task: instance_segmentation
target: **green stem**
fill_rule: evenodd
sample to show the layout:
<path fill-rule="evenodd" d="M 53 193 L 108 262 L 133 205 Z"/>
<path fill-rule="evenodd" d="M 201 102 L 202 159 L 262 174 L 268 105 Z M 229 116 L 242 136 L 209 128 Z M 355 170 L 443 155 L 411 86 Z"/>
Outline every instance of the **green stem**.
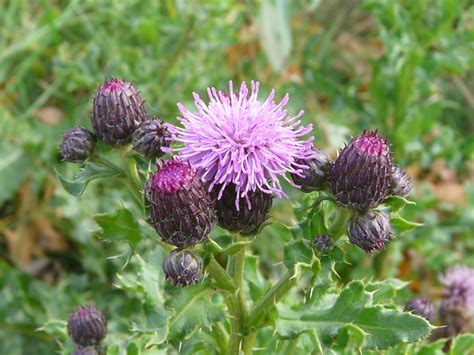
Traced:
<path fill-rule="evenodd" d="M 241 322 L 240 307 L 235 296 L 230 294 L 225 294 L 224 298 L 227 308 L 229 314 L 228 316 L 230 324 L 230 334 L 228 349 L 227 353 L 233 355 L 238 355 L 240 352 L 240 346 L 242 334 L 241 330 Z"/>
<path fill-rule="evenodd" d="M 218 285 L 218 287 L 226 291 L 233 292 L 237 291 L 237 287 L 234 282 L 234 281 L 227 273 L 221 265 L 216 261 L 215 257 L 211 254 L 209 262 L 206 269 L 210 276 L 215 280 Z"/>
<path fill-rule="evenodd" d="M 278 303 L 287 293 L 293 287 L 297 284 L 299 278 L 294 276 L 291 272 L 287 272 L 285 276 L 280 279 L 278 283 L 273 286 L 261 299 L 257 302 L 249 313 L 249 316 L 246 324 L 246 328 L 253 326 L 272 308 L 274 304 Z"/>
<path fill-rule="evenodd" d="M 339 239 L 346 231 L 347 222 L 350 216 L 350 213 L 348 209 L 344 208 L 338 208 L 335 220 L 332 222 L 331 226 L 328 231 L 328 234 L 335 240 Z"/>
<path fill-rule="evenodd" d="M 248 336 L 247 336 L 243 339 L 243 343 L 242 348 L 244 355 L 249 355 L 253 354 L 253 348 L 254 344 L 257 334 L 257 330 L 254 330 L 250 332 Z"/>
<path fill-rule="evenodd" d="M 144 199 L 142 191 L 143 187 L 143 184 L 138 173 L 138 172 L 134 158 L 128 156 L 128 150 L 126 146 L 124 149 L 120 151 L 121 157 L 122 157 L 123 169 L 126 175 L 126 181 L 136 201 L 142 210 L 144 209 Z"/>
<path fill-rule="evenodd" d="M 224 354 L 227 350 L 228 344 L 228 339 L 229 337 L 225 328 L 221 322 L 214 323 L 214 324 L 212 328 L 212 332 L 213 334 L 220 351 L 220 353 Z"/>
<path fill-rule="evenodd" d="M 287 355 L 291 355 L 296 354 L 297 347 L 299 340 L 299 336 L 296 336 L 295 338 L 288 341 L 287 347 L 285 353 Z"/>
<path fill-rule="evenodd" d="M 231 332 L 229 346 L 229 354 L 239 354 L 243 335 L 243 327 L 246 321 L 247 315 L 247 308 L 244 295 L 243 284 L 243 276 L 245 260 L 245 254 L 246 248 L 242 248 L 237 254 L 228 257 L 228 273 L 233 279 L 236 288 L 236 293 L 230 296 L 232 299 L 233 315 L 229 309 L 230 316 L 232 316 L 236 319 L 231 320 Z M 240 238 L 240 234 L 234 234 L 234 242 L 238 242 Z"/>

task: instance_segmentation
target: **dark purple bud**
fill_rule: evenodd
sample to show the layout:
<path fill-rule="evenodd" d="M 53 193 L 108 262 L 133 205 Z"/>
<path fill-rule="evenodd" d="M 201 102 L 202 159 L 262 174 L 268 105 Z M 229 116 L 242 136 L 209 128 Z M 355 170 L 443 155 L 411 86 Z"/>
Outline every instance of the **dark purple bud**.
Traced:
<path fill-rule="evenodd" d="M 95 143 L 95 138 L 93 134 L 88 130 L 80 126 L 76 126 L 65 132 L 63 136 L 63 140 L 60 146 L 60 152 L 64 160 L 68 162 L 77 163 L 81 163 L 85 161 L 90 155 L 94 149 Z"/>
<path fill-rule="evenodd" d="M 331 191 L 339 203 L 349 208 L 364 211 L 371 209 L 377 206 L 390 195 L 392 186 L 391 173 L 392 166 L 390 149 L 386 140 L 377 134 L 377 131 L 364 132 L 362 135 L 353 139 L 340 153 L 335 163 L 331 165 L 328 179 Z"/>
<path fill-rule="evenodd" d="M 262 225 L 267 219 L 269 215 L 269 211 L 272 205 L 272 195 L 265 193 L 260 190 L 250 191 L 247 196 L 239 199 L 239 210 L 236 206 L 236 192 L 235 185 L 231 184 L 226 186 L 220 199 L 217 199 L 218 192 L 220 191 L 220 186 L 216 186 L 212 192 L 215 199 L 215 207 L 219 226 L 232 232 L 238 232 L 244 235 L 249 235 L 256 234 Z"/>
<path fill-rule="evenodd" d="M 147 113 L 143 102 L 138 93 L 131 83 L 125 82 L 118 79 L 112 79 L 109 81 L 105 81 L 103 85 L 97 90 L 93 105 L 92 126 L 97 137 L 110 145 L 124 145 L 130 142 L 131 136 L 133 132 L 140 123 L 147 120 Z"/>
<path fill-rule="evenodd" d="M 162 167 L 157 163 L 157 173 L 151 173 L 145 188 L 145 193 L 149 206 L 151 223 L 164 241 L 179 248 L 186 247 L 205 241 L 216 222 L 216 217 L 213 204 L 210 196 L 203 183 L 189 164 L 175 159 L 163 162 Z"/>
<path fill-rule="evenodd" d="M 166 279 L 176 287 L 186 287 L 193 284 L 201 282 L 203 275 L 203 269 L 201 261 L 197 257 L 187 250 L 173 250 L 164 260 L 162 266 Z"/>
<path fill-rule="evenodd" d="M 132 134 L 132 143 L 134 149 L 146 157 L 151 158 L 160 158 L 164 153 L 162 150 L 163 147 L 168 147 L 169 143 L 167 140 L 171 135 L 163 122 L 157 119 L 142 122 Z"/>
<path fill-rule="evenodd" d="M 79 347 L 85 347 L 98 344 L 106 336 L 107 330 L 107 321 L 101 311 L 94 306 L 84 306 L 78 308 L 70 317 L 68 321 L 68 333 L 75 344 Z"/>
<path fill-rule="evenodd" d="M 391 230 L 390 219 L 387 213 L 380 211 L 369 211 L 361 215 L 355 215 L 349 220 L 348 229 L 348 236 L 351 243 L 359 247 L 369 253 L 383 250 L 386 242 L 391 240 Z"/>
<path fill-rule="evenodd" d="M 333 241 L 332 239 L 329 235 L 325 234 L 321 234 L 316 236 L 313 241 L 313 245 L 315 249 L 322 253 L 326 253 L 330 251 L 332 249 L 333 245 Z"/>
<path fill-rule="evenodd" d="M 410 312 L 425 318 L 429 321 L 433 320 L 435 316 L 435 309 L 433 303 L 426 299 L 422 297 L 417 297 L 412 299 L 407 302 L 404 308 L 405 311 Z"/>
<path fill-rule="evenodd" d="M 329 170 L 332 161 L 328 154 L 323 149 L 313 148 L 314 156 L 311 160 L 297 160 L 296 165 L 305 165 L 309 167 L 309 169 L 303 169 L 301 176 L 294 174 L 290 174 L 294 183 L 300 186 L 300 189 L 304 192 L 318 191 L 323 190 L 326 184 Z"/>
<path fill-rule="evenodd" d="M 405 197 L 409 195 L 411 191 L 412 187 L 411 179 L 407 174 L 405 170 L 401 169 L 398 165 L 393 165 L 391 173 L 392 184 L 392 188 L 391 195 L 397 195 Z"/>
<path fill-rule="evenodd" d="M 100 349 L 98 349 L 94 347 L 89 346 L 85 348 L 79 348 L 73 351 L 72 355 L 100 355 L 105 354 L 105 352 L 101 352 Z"/>
<path fill-rule="evenodd" d="M 441 322 L 445 327 L 444 330 L 444 337 L 454 337 L 459 334 L 469 332 L 471 327 L 472 317 L 468 308 L 463 305 L 450 302 L 450 300 L 445 299 L 441 303 L 439 314 Z"/>

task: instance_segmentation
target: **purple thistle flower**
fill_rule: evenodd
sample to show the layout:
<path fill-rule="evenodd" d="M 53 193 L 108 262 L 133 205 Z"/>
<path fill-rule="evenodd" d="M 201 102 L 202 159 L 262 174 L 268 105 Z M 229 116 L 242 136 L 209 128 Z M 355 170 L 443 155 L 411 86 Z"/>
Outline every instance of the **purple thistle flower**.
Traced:
<path fill-rule="evenodd" d="M 474 269 L 464 266 L 456 266 L 449 269 L 439 277 L 439 281 L 444 287 L 444 298 L 446 302 L 455 305 L 460 305 L 474 312 Z"/>
<path fill-rule="evenodd" d="M 423 317 L 429 321 L 432 321 L 435 317 L 435 310 L 434 306 L 432 302 L 422 297 L 415 297 L 407 302 L 404 307 L 404 311 L 410 312 Z"/>
<path fill-rule="evenodd" d="M 183 147 L 174 149 L 182 159 L 189 162 L 203 179 L 209 182 L 209 190 L 218 189 L 217 199 L 221 198 L 225 189 L 231 184 L 235 185 L 236 191 L 235 207 L 239 211 L 239 198 L 246 198 L 250 192 L 259 190 L 268 194 L 274 194 L 280 197 L 285 196 L 278 179 L 282 177 L 295 187 L 291 180 L 284 175 L 288 173 L 302 175 L 304 169 L 309 168 L 296 160 L 312 159 L 312 137 L 305 140 L 300 138 L 313 130 L 311 125 L 305 127 L 300 125 L 301 110 L 296 116 L 289 116 L 285 107 L 289 100 L 288 94 L 277 104 L 274 100 L 275 93 L 273 89 L 265 101 L 258 101 L 259 83 L 252 81 L 250 93 L 246 84 L 242 83 L 238 92 L 234 91 L 233 85 L 230 80 L 228 93 L 218 91 L 214 88 L 208 88 L 209 103 L 207 104 L 195 93 L 193 94 L 197 112 L 191 112 L 179 103 L 178 107 L 184 117 L 178 119 L 184 127 L 172 127 L 175 141 L 183 143 Z"/>

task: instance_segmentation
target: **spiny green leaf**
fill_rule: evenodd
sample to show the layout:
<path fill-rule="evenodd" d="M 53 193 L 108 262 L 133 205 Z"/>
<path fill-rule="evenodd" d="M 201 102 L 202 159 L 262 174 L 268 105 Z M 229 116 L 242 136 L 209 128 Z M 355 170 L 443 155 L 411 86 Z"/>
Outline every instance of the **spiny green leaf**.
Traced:
<path fill-rule="evenodd" d="M 251 240 L 244 240 L 240 241 L 234 242 L 225 248 L 221 251 L 224 254 L 229 255 L 233 255 L 245 248 L 253 241 Z"/>
<path fill-rule="evenodd" d="M 99 164 L 95 162 L 87 162 L 83 169 L 81 169 L 75 177 L 71 181 L 62 176 L 59 172 L 55 170 L 57 176 L 65 190 L 72 195 L 76 196 L 80 196 L 84 191 L 88 184 L 93 180 L 101 178 L 110 177 L 117 177 L 122 176 L 123 172 L 120 170 L 108 165 Z"/>
<path fill-rule="evenodd" d="M 474 334 L 464 334 L 455 338 L 452 342 L 449 353 L 450 355 L 465 354 L 470 354 L 474 352 Z"/>
<path fill-rule="evenodd" d="M 284 263 L 286 267 L 290 270 L 294 267 L 295 264 L 300 263 L 311 264 L 314 257 L 313 250 L 301 240 L 293 240 L 288 243 L 285 247 L 284 252 Z"/>
<path fill-rule="evenodd" d="M 371 295 L 366 291 L 363 283 L 359 281 L 353 281 L 345 287 L 332 305 L 311 306 L 298 310 L 293 310 L 279 303 L 280 318 L 277 323 L 276 332 L 281 338 L 293 338 L 298 335 L 311 330 L 315 330 L 322 341 L 326 344 L 331 344 L 340 330 L 349 325 L 354 325 L 360 328 L 366 335 L 363 346 L 367 348 L 385 349 L 402 342 L 412 342 L 417 341 L 429 335 L 431 327 L 427 321 L 420 317 L 399 311 L 385 308 L 379 305 L 371 306 Z"/>
<path fill-rule="evenodd" d="M 220 321 L 224 319 L 225 315 L 223 304 L 217 301 L 211 297 L 214 292 L 210 286 L 210 281 L 206 280 L 200 284 L 195 285 L 184 288 L 176 288 L 171 286 L 167 287 L 167 296 L 166 307 L 173 315 L 170 320 L 170 333 L 169 337 L 171 341 L 178 342 L 188 337 L 199 327 L 210 328 L 214 322 Z"/>
<path fill-rule="evenodd" d="M 406 220 L 397 213 L 392 213 L 391 216 L 391 224 L 398 232 L 402 232 L 410 230 L 417 227 L 423 226 L 423 224 Z"/>
<path fill-rule="evenodd" d="M 134 249 L 142 238 L 141 236 L 139 224 L 133 214 L 127 209 L 123 207 L 110 214 L 103 214 L 97 215 L 93 218 L 102 229 L 97 233 L 101 238 L 112 241 L 124 241 L 129 243 Z"/>
<path fill-rule="evenodd" d="M 405 198 L 401 196 L 391 196 L 385 200 L 384 203 L 390 206 L 393 212 L 396 212 L 401 210 L 407 205 L 416 205 L 416 203 Z"/>

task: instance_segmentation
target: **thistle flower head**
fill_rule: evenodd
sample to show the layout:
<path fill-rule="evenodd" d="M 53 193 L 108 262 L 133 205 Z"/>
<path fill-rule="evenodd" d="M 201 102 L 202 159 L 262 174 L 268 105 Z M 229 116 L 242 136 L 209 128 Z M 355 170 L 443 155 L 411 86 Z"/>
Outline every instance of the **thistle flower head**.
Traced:
<path fill-rule="evenodd" d="M 314 148 L 313 151 L 314 155 L 311 159 L 305 160 L 298 159 L 297 162 L 301 164 L 305 164 L 309 167 L 300 174 L 291 174 L 293 182 L 298 185 L 303 192 L 310 192 L 323 190 L 327 182 L 327 180 L 329 169 L 332 163 L 331 159 L 327 153 L 323 149 Z"/>
<path fill-rule="evenodd" d="M 364 132 L 360 137 L 353 138 L 345 148 L 340 153 L 334 164 L 330 166 L 329 177 L 329 183 L 331 191 L 339 203 L 349 208 L 361 211 L 366 211 L 377 206 L 391 194 L 392 184 L 391 175 L 392 165 L 390 148 L 386 139 L 378 135 L 377 131 Z"/>
<path fill-rule="evenodd" d="M 334 243 L 332 239 L 329 235 L 325 234 L 316 235 L 313 241 L 313 245 L 315 249 L 322 253 L 326 253 L 330 251 L 333 247 Z"/>
<path fill-rule="evenodd" d="M 470 310 L 471 312 L 474 311 L 474 269 L 464 266 L 456 266 L 449 269 L 439 277 L 439 281 L 444 287 L 444 295 L 443 297 L 445 301 L 453 305 L 460 305 Z"/>
<path fill-rule="evenodd" d="M 145 196 L 149 204 L 149 210 L 151 222 L 157 232 L 165 242 L 180 247 L 187 247 L 205 241 L 209 233 L 212 229 L 217 219 L 212 200 L 204 184 L 189 164 L 175 159 L 171 159 L 157 166 L 157 173 L 151 173 L 145 188 Z"/>
<path fill-rule="evenodd" d="M 384 250 L 386 242 L 391 241 L 391 231 L 390 218 L 386 212 L 373 210 L 374 211 L 368 211 L 361 215 L 352 216 L 349 221 L 347 230 L 349 239 L 351 243 L 359 247 L 368 253 Z"/>
<path fill-rule="evenodd" d="M 241 84 L 239 91 L 235 92 L 231 81 L 229 85 L 229 93 L 224 93 L 212 88 L 208 89 L 209 103 L 205 103 L 195 92 L 194 97 L 197 112 L 192 112 L 181 104 L 177 105 L 183 117 L 178 118 L 183 127 L 173 127 L 174 140 L 183 143 L 183 147 L 176 149 L 182 159 L 191 163 L 201 177 L 209 182 L 209 191 L 219 188 L 217 198 L 221 198 L 224 191 L 230 183 L 236 187 L 235 207 L 239 210 L 239 198 L 246 198 L 251 191 L 259 190 L 265 193 L 284 196 L 279 180 L 280 176 L 292 183 L 284 174 L 288 173 L 301 173 L 306 166 L 297 162 L 297 159 L 307 159 L 313 157 L 311 139 L 300 139 L 312 130 L 312 125 L 305 127 L 300 125 L 301 110 L 296 116 L 289 116 L 285 108 L 289 99 L 288 94 L 278 103 L 274 102 L 274 91 L 263 101 L 258 100 L 259 83 L 252 81 L 250 91 L 245 83 Z"/>
<path fill-rule="evenodd" d="M 169 254 L 167 255 L 163 262 L 162 266 L 166 279 L 176 287 L 185 287 L 200 282 L 203 277 L 203 269 L 201 260 L 187 250 L 174 250 Z"/>
<path fill-rule="evenodd" d="M 429 321 L 433 320 L 435 316 L 435 310 L 434 306 L 432 302 L 422 297 L 415 297 L 407 302 L 404 308 L 405 311 L 410 312 L 423 317 Z"/>
<path fill-rule="evenodd" d="M 147 113 L 143 102 L 139 94 L 132 84 L 118 79 L 113 78 L 109 81 L 105 81 L 103 85 L 97 90 L 93 105 L 93 114 L 91 120 L 94 132 L 98 138 L 111 145 L 122 145 L 127 144 L 130 140 L 133 132 L 139 124 L 147 119 Z"/>
<path fill-rule="evenodd" d="M 164 153 L 162 150 L 163 147 L 167 147 L 169 144 L 168 139 L 170 135 L 166 125 L 158 119 L 152 119 L 140 123 L 140 124 L 132 134 L 132 143 L 135 150 L 147 157 L 153 157 L 157 158 L 161 157 Z"/>
<path fill-rule="evenodd" d="M 60 152 L 65 161 L 76 163 L 84 162 L 91 154 L 94 149 L 95 143 L 95 138 L 92 132 L 80 126 L 77 126 L 72 128 L 65 132 L 63 136 L 63 140 L 60 146 Z"/>
<path fill-rule="evenodd" d="M 411 180 L 406 171 L 401 168 L 397 165 L 394 164 L 392 167 L 391 177 L 392 181 L 392 194 L 401 196 L 405 197 L 409 195 L 411 191 L 412 187 Z"/>
<path fill-rule="evenodd" d="M 272 196 L 259 190 L 254 191 L 250 191 L 246 197 L 247 201 L 239 200 L 239 209 L 235 208 L 236 190 L 235 185 L 231 184 L 225 190 L 220 200 L 215 200 L 215 209 L 217 216 L 219 226 L 232 232 L 238 232 L 243 235 L 249 235 L 256 234 L 269 216 L 269 211 L 272 205 Z M 211 196 L 217 194 L 215 191 Z"/>
<path fill-rule="evenodd" d="M 67 328 L 70 336 L 75 344 L 81 347 L 85 347 L 98 344 L 106 336 L 107 330 L 107 320 L 99 309 L 94 306 L 89 305 L 87 306 L 79 307 L 69 318 Z"/>

